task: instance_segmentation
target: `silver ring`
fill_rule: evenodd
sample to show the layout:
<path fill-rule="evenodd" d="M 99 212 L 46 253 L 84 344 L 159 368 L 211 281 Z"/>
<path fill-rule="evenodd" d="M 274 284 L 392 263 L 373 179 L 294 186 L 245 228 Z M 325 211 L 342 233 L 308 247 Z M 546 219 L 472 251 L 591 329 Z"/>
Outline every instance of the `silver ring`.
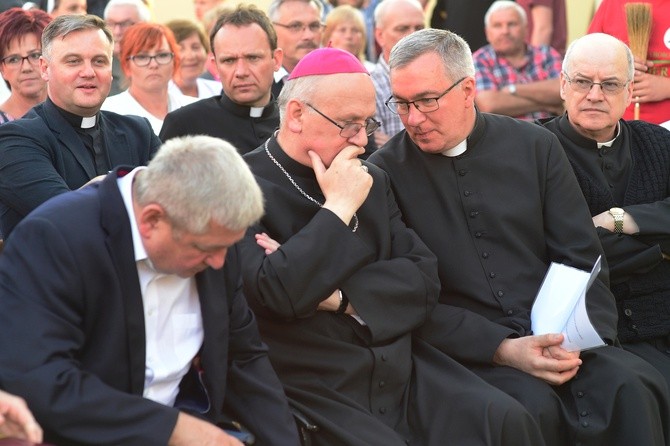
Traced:
<path fill-rule="evenodd" d="M 367 173 L 368 171 L 368 167 L 365 165 L 361 165 L 362 170 Z"/>

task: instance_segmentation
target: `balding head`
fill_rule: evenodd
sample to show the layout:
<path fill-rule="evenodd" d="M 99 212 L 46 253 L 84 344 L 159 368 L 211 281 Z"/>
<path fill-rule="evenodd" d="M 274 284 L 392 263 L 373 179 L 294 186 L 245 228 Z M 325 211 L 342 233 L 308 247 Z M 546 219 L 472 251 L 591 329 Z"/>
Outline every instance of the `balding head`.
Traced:
<path fill-rule="evenodd" d="M 599 33 L 588 34 L 572 42 L 567 50 L 563 60 L 562 71 L 569 73 L 572 69 L 575 59 L 592 60 L 596 63 L 604 57 L 615 58 L 619 57 L 626 60 L 626 72 L 621 74 L 628 80 L 632 80 L 634 75 L 634 59 L 631 50 L 620 40 L 608 34 Z"/>

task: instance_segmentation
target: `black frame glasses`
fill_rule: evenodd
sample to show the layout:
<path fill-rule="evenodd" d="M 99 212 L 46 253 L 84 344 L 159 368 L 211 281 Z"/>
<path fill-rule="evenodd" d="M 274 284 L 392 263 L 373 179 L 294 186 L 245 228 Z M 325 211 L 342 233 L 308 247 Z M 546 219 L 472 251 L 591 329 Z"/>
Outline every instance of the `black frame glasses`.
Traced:
<path fill-rule="evenodd" d="M 602 93 L 608 95 L 614 95 L 622 92 L 631 81 L 629 80 L 622 83 L 618 81 L 612 81 L 594 82 L 589 79 L 584 78 L 572 79 L 569 77 L 567 73 L 563 72 L 563 74 L 573 90 L 582 93 L 589 93 L 594 85 L 599 85 Z"/>
<path fill-rule="evenodd" d="M 17 54 L 7 56 L 1 60 L 4 65 L 13 68 L 22 66 L 24 60 L 27 60 L 31 65 L 35 65 L 39 63 L 39 60 L 42 54 L 40 51 L 34 51 L 29 53 L 25 56 L 21 56 Z"/>
<path fill-rule="evenodd" d="M 350 138 L 358 134 L 362 128 L 365 128 L 366 135 L 369 136 L 383 124 L 370 117 L 365 120 L 365 124 L 355 123 L 346 123 L 342 126 L 307 102 L 305 104 L 324 118 L 339 128 L 340 130 L 339 135 L 345 138 Z"/>
<path fill-rule="evenodd" d="M 145 67 L 150 65 L 152 60 L 155 60 L 157 64 L 162 65 L 166 65 L 172 62 L 174 58 L 174 53 L 170 52 L 162 52 L 154 55 L 140 54 L 128 57 L 128 61 L 129 60 L 133 61 L 138 67 Z"/>
<path fill-rule="evenodd" d="M 435 111 L 439 109 L 439 100 L 467 78 L 467 76 L 461 78 L 439 95 L 435 97 L 430 97 L 418 99 L 414 101 L 401 101 L 393 100 L 393 96 L 389 97 L 385 103 L 385 105 L 393 114 L 404 115 L 409 114 L 411 103 L 419 111 L 423 113 L 427 113 Z"/>

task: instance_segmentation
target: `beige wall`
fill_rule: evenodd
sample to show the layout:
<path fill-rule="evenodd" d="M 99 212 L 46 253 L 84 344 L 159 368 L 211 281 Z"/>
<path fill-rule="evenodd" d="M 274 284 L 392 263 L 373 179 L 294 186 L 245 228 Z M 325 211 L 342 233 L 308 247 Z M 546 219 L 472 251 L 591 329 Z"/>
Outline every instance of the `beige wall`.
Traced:
<path fill-rule="evenodd" d="M 191 0 L 151 0 L 154 20 L 160 23 L 164 23 L 173 19 L 180 18 L 195 19 L 193 8 L 193 4 Z M 231 6 L 235 6 L 239 3 L 252 3 L 257 5 L 265 11 L 270 4 L 270 0 L 225 0 L 226 2 L 231 4 Z"/>

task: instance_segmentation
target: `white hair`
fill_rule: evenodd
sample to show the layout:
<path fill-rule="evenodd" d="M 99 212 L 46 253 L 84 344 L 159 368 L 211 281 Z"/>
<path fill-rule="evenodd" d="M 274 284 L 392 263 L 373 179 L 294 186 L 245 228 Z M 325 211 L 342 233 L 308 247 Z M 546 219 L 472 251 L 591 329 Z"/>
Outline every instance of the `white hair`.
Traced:
<path fill-rule="evenodd" d="M 234 147 L 229 143 L 221 139 L 208 136 L 198 135 L 171 139 L 165 143 L 143 171 L 136 177 L 133 190 L 138 204 L 143 207 L 153 202 L 161 206 L 176 229 L 195 234 L 205 233 L 212 222 L 233 231 L 244 230 L 259 220 L 264 213 L 262 192 L 248 166 Z"/>
<path fill-rule="evenodd" d="M 149 22 L 151 19 L 151 14 L 149 9 L 143 1 L 139 0 L 110 0 L 107 4 L 104 10 L 103 16 L 106 20 L 110 9 L 119 6 L 131 6 L 136 8 L 139 19 L 143 22 Z"/>
<path fill-rule="evenodd" d="M 523 25 L 526 26 L 527 24 L 527 15 L 523 7 L 514 1 L 506 0 L 497 0 L 491 4 L 484 17 L 484 23 L 487 28 L 490 23 L 490 19 L 492 14 L 499 11 L 511 9 L 515 10 L 519 16 Z"/>

